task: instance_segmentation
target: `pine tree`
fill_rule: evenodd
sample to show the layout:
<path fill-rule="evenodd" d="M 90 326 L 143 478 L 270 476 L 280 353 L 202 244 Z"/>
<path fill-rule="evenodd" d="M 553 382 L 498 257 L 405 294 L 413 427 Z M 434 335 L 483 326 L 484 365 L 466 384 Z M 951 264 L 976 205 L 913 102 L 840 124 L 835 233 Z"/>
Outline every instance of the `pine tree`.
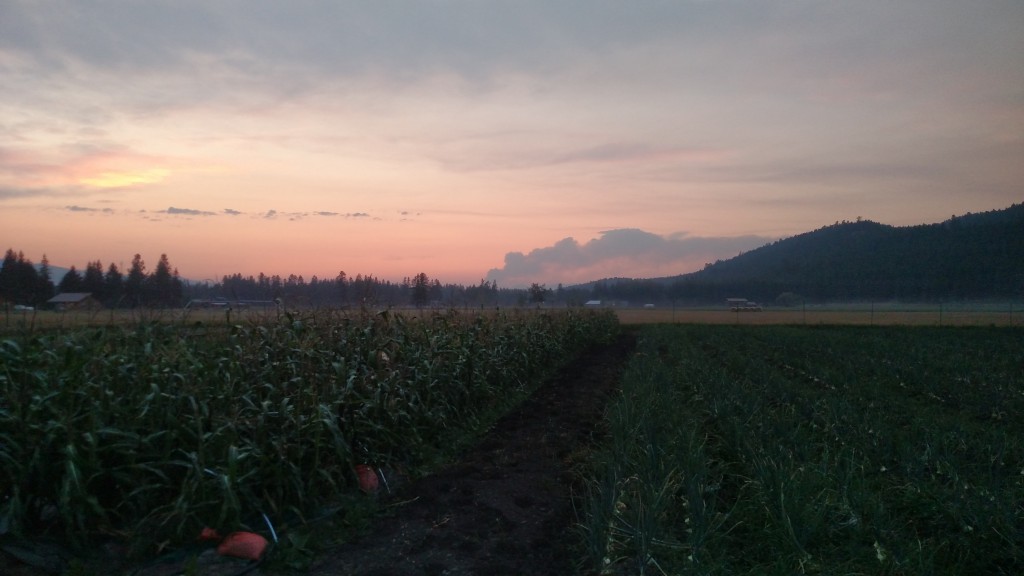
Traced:
<path fill-rule="evenodd" d="M 124 293 L 124 280 L 122 275 L 116 264 L 111 262 L 104 277 L 104 288 L 103 293 L 105 297 L 104 303 L 112 307 L 118 305 Z"/>
<path fill-rule="evenodd" d="M 184 283 L 181 279 L 177 268 L 174 268 L 172 274 L 172 280 L 170 294 L 170 303 L 174 306 L 181 306 L 184 302 Z"/>
<path fill-rule="evenodd" d="M 151 304 L 160 307 L 165 307 L 174 305 L 174 294 L 173 277 L 167 254 L 161 254 L 159 261 L 152 275 L 147 279 L 148 291 L 153 297 L 149 300 Z"/>
<path fill-rule="evenodd" d="M 5 254 L 2 265 L 0 268 L 0 297 L 7 301 L 16 302 L 15 294 L 17 261 L 17 253 L 12 249 L 8 249 Z"/>
<path fill-rule="evenodd" d="M 44 253 L 39 267 L 35 303 L 40 305 L 54 296 L 55 288 L 51 277 L 51 273 L 47 256 Z"/>
<path fill-rule="evenodd" d="M 346 273 L 340 270 L 335 280 L 337 288 L 337 293 L 341 303 L 343 305 L 347 304 L 348 300 L 348 285 Z"/>
<path fill-rule="evenodd" d="M 96 300 L 104 301 L 106 298 L 104 276 L 101 261 L 97 260 L 88 263 L 83 275 L 82 282 L 81 291 L 91 293 Z"/>
<path fill-rule="evenodd" d="M 145 271 L 145 264 L 140 255 L 135 253 L 128 275 L 124 283 L 124 296 L 132 307 L 143 305 L 146 296 L 145 291 L 146 276 Z"/>
<path fill-rule="evenodd" d="M 430 281 L 428 276 L 422 272 L 412 278 L 412 287 L 411 298 L 412 304 L 417 307 L 421 307 L 427 304 L 429 300 Z"/>
<path fill-rule="evenodd" d="M 59 293 L 66 293 L 81 292 L 83 288 L 83 279 L 73 264 L 68 271 L 60 281 L 58 287 Z"/>

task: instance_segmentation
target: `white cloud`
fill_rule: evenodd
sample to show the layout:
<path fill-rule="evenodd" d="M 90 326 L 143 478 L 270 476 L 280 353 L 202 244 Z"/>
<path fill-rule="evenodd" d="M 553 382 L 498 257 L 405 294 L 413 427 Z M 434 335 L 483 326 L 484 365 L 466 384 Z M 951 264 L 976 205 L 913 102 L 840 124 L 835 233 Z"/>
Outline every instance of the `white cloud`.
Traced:
<path fill-rule="evenodd" d="M 573 284 L 609 277 L 647 278 L 675 275 L 693 271 L 706 263 L 733 257 L 740 253 L 772 242 L 772 238 L 753 236 L 727 237 L 699 237 L 681 233 L 663 236 L 637 229 L 616 229 L 602 232 L 600 236 L 582 244 L 573 238 L 568 237 L 550 246 L 535 249 L 526 254 L 517 251 L 506 254 L 503 268 L 489 270 L 487 278 L 505 286 L 524 286 L 535 282 L 553 285 L 558 283 Z"/>

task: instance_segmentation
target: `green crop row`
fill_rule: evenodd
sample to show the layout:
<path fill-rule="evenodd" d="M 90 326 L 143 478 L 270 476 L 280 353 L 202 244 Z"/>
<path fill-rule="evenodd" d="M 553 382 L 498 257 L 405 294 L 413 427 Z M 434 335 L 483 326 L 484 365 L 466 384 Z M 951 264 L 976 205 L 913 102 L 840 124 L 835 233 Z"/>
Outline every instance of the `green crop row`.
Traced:
<path fill-rule="evenodd" d="M 582 525 L 589 566 L 610 573 L 782 574 L 805 573 L 924 574 L 1017 574 L 1024 568 L 1024 404 L 1024 353 L 1020 330 L 993 328 L 922 328 L 661 326 L 645 328 L 638 354 L 627 371 L 622 398 L 608 411 L 612 441 L 596 460 Z"/>
<path fill-rule="evenodd" d="M 82 545 L 103 537 L 173 543 L 193 539 L 203 525 L 232 529 L 264 514 L 272 518 L 304 518 L 330 506 L 342 494 L 357 492 L 356 464 L 422 467 L 455 440 L 529 393 L 538 380 L 586 346 L 607 338 L 618 328 L 614 315 L 589 311 L 496 313 L 492 315 L 441 313 L 418 316 L 320 311 L 303 315 L 289 313 L 243 325 L 216 326 L 151 323 L 29 335 L 0 341 L 0 534 L 59 537 Z"/>

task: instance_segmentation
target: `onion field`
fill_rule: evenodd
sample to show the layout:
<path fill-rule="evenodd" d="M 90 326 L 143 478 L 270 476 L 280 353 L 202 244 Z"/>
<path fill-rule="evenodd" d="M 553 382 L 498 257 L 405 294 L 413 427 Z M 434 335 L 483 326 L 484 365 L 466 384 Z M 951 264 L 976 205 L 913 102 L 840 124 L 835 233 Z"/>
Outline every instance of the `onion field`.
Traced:
<path fill-rule="evenodd" d="M 591 344 L 609 339 L 619 328 L 612 313 L 579 310 L 558 312 L 428 313 L 417 315 L 331 312 L 283 313 L 239 324 L 155 322 L 11 334 L 0 339 L 0 536 L 7 538 L 50 538 L 82 548 L 104 541 L 126 542 L 142 555 L 193 541 L 205 526 L 231 530 L 301 521 L 331 508 L 346 494 L 359 495 L 358 466 L 403 468 L 411 475 L 529 393 L 548 374 Z"/>
<path fill-rule="evenodd" d="M 1024 574 L 1024 332 L 1009 327 L 663 326 L 643 327 L 637 354 L 627 368 L 621 397 L 608 408 L 609 440 L 595 456 L 579 512 L 587 569 L 609 574 Z"/>

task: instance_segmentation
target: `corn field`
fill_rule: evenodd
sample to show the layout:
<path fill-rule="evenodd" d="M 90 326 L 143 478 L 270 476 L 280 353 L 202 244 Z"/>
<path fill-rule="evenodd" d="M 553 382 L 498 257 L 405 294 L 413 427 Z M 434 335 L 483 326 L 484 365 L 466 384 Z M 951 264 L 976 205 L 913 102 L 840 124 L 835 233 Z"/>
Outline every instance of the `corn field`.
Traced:
<path fill-rule="evenodd" d="M 460 435 L 472 431 L 528 394 L 544 377 L 584 347 L 612 336 L 618 325 L 614 315 L 589 311 L 495 313 L 487 315 L 448 313 L 413 316 L 391 313 L 317 311 L 305 314 L 285 313 L 260 321 L 231 325 L 159 322 L 13 335 L 0 341 L 0 534 L 55 537 L 83 547 L 102 538 L 143 539 L 149 546 L 193 540 L 203 526 L 243 527 L 263 515 L 301 519 L 329 507 L 342 494 L 358 493 L 356 464 L 422 466 Z"/>

